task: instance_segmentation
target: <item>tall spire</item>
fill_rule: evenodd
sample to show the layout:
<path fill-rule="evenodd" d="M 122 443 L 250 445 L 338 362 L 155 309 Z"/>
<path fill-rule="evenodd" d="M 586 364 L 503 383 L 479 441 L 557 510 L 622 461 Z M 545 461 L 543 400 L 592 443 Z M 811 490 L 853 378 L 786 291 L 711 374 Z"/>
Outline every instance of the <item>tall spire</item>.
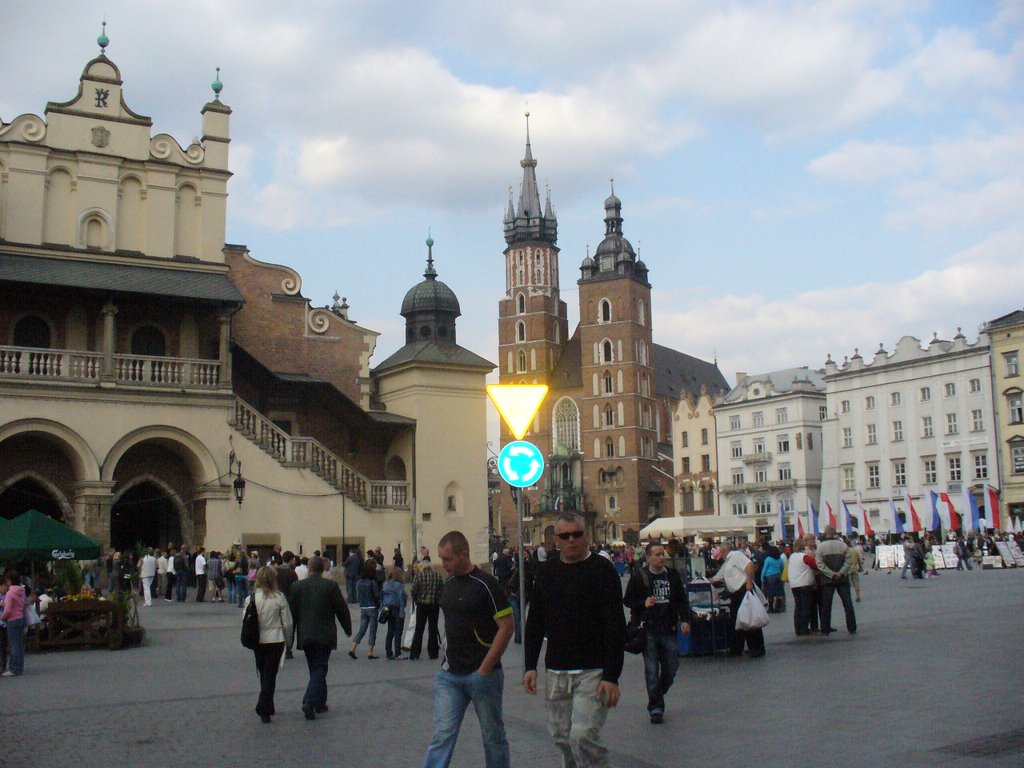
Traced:
<path fill-rule="evenodd" d="M 523 179 L 521 187 L 519 203 L 516 217 L 530 219 L 539 218 L 541 214 L 541 205 L 535 170 L 537 163 L 532 154 L 529 130 L 529 110 L 524 113 L 526 120 L 526 143 L 524 159 L 520 163 L 523 169 Z"/>

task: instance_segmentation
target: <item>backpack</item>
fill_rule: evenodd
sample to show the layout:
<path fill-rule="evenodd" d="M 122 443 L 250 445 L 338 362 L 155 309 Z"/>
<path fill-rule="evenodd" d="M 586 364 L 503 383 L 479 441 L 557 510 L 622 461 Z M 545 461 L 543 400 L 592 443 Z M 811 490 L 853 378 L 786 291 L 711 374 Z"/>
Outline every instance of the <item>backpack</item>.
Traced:
<path fill-rule="evenodd" d="M 187 571 L 187 565 L 186 558 L 181 554 L 177 554 L 174 559 L 174 565 L 176 573 L 182 573 Z"/>
<path fill-rule="evenodd" d="M 258 610 L 256 604 L 256 594 L 254 593 L 251 597 L 245 611 L 242 624 L 241 633 L 241 644 L 246 648 L 252 650 L 258 648 L 260 632 Z"/>

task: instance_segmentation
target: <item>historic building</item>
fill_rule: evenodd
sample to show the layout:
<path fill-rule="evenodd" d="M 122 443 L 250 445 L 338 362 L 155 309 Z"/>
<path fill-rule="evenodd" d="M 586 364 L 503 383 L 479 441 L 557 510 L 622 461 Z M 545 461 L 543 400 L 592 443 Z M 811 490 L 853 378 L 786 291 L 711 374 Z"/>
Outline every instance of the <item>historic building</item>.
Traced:
<path fill-rule="evenodd" d="M 556 216 L 549 195 L 542 207 L 528 131 L 518 205 L 510 198 L 504 221 L 506 248 L 504 252 L 505 291 L 499 302 L 499 382 L 548 384 L 550 391 L 526 438 L 539 446 L 548 459 L 543 483 L 525 491 L 526 541 L 536 543 L 557 512 L 570 509 L 584 513 L 596 539 L 630 541 L 652 519 L 673 512 L 674 477 L 671 456 L 666 454 L 673 437 L 670 406 L 685 392 L 699 394 L 701 386 L 721 391 L 728 387 L 716 366 L 653 344 L 649 273 L 623 232 L 622 202 L 613 193 L 604 202 L 604 236 L 593 255 L 583 259 L 579 269 L 579 325 L 568 334 L 566 303 L 560 298 Z M 515 531 L 515 506 L 506 488 L 499 502 L 505 531 Z M 502 443 L 510 439 L 503 427 Z"/>
<path fill-rule="evenodd" d="M 994 405 L 996 440 L 1000 486 L 1001 515 L 1010 514 L 1020 522 L 1024 522 L 1024 390 L 1021 375 L 1021 358 L 1024 351 L 1024 310 L 1016 310 L 986 324 L 985 328 L 991 347 L 992 391 Z M 1003 524 L 1008 526 L 1009 520 L 1003 519 Z"/>
<path fill-rule="evenodd" d="M 827 386 L 827 417 L 824 423 L 824 461 L 822 481 L 822 503 L 829 501 L 839 521 L 843 501 L 858 518 L 856 500 L 859 495 L 875 532 L 889 533 L 889 497 L 904 521 L 910 518 L 904 499 L 908 495 L 920 516 L 930 515 L 930 492 L 948 492 L 957 510 L 964 513 L 962 495 L 966 488 L 983 509 L 986 483 L 998 488 L 989 341 L 984 332 L 973 345 L 959 331 L 952 341 L 941 340 L 936 336 L 925 346 L 911 335 L 902 337 L 891 354 L 880 346 L 869 363 L 857 351 L 840 365 L 830 358 L 826 362 L 824 379 Z"/>
<path fill-rule="evenodd" d="M 477 455 L 486 440 L 484 377 L 494 366 L 455 344 L 458 300 L 437 277 L 430 250 L 425 278 L 410 290 L 400 311 L 407 321 L 406 345 L 371 371 L 370 361 L 379 335 L 350 319 L 348 301 L 321 308 L 310 305 L 295 270 L 255 260 L 244 246 L 225 245 L 230 109 L 220 100 L 221 82 L 213 82 L 213 98 L 202 107 L 202 138 L 183 148 L 169 134 L 152 135 L 152 120 L 129 108 L 119 68 L 105 55 L 108 39 L 100 36 L 100 54 L 86 64 L 73 99 L 48 103 L 42 117 L 26 113 L 0 125 L 0 514 L 8 518 L 34 506 L 113 547 L 178 543 L 224 550 L 233 544 L 335 553 L 341 545 L 401 546 L 407 554 L 421 540 L 429 544 L 454 526 L 466 531 L 479 559 L 486 555 L 486 465 Z M 458 424 L 460 440 L 451 440 L 451 424 Z"/>
<path fill-rule="evenodd" d="M 742 529 L 747 533 L 770 532 L 782 508 L 787 537 L 797 529 L 795 513 L 805 514 L 811 504 L 818 506 L 822 479 L 822 423 L 826 415 L 825 385 L 820 371 L 802 367 L 755 375 L 737 374 L 737 384 L 715 407 L 721 480 L 720 497 L 724 531 Z"/>

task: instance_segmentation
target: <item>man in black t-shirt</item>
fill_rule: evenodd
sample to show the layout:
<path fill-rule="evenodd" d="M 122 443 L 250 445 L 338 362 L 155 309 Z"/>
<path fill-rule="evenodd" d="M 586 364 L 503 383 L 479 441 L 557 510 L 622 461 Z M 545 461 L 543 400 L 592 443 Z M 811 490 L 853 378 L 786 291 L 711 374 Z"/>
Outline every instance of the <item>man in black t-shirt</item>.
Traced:
<path fill-rule="evenodd" d="M 631 609 L 631 623 L 638 624 L 642 621 L 647 632 L 646 646 L 643 652 L 646 684 L 649 699 L 648 710 L 651 724 L 663 723 L 665 704 L 664 696 L 671 686 L 678 668 L 677 626 L 681 627 L 684 634 L 689 634 L 689 603 L 681 578 L 675 569 L 666 567 L 666 548 L 659 544 L 650 544 L 647 549 L 647 566 L 633 574 L 627 586 L 623 603 Z"/>
<path fill-rule="evenodd" d="M 513 631 L 512 611 L 508 600 L 496 579 L 475 567 L 471 562 L 468 541 L 461 532 L 451 531 L 439 541 L 438 554 L 449 577 L 441 587 L 440 606 L 445 618 L 446 640 L 443 663 L 435 678 L 434 695 L 435 700 L 434 733 L 423 763 L 424 768 L 444 768 L 450 763 L 466 708 L 472 701 L 481 727 L 487 768 L 509 768 L 510 754 L 502 716 L 503 676 L 500 661 Z"/>

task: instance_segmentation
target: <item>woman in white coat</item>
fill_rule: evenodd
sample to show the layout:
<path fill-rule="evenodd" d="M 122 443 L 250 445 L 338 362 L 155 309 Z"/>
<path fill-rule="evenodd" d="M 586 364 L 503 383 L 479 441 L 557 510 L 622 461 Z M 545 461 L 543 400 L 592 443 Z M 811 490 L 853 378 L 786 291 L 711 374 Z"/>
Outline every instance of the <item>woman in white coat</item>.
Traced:
<path fill-rule="evenodd" d="M 274 699 L 277 674 L 286 644 L 292 644 L 293 622 L 287 599 L 277 588 L 277 578 L 275 568 L 265 565 L 256 573 L 255 588 L 248 600 L 255 600 L 259 618 L 260 640 L 254 652 L 256 665 L 260 680 L 260 693 L 256 710 L 263 723 L 271 723 L 271 716 L 275 714 Z"/>

